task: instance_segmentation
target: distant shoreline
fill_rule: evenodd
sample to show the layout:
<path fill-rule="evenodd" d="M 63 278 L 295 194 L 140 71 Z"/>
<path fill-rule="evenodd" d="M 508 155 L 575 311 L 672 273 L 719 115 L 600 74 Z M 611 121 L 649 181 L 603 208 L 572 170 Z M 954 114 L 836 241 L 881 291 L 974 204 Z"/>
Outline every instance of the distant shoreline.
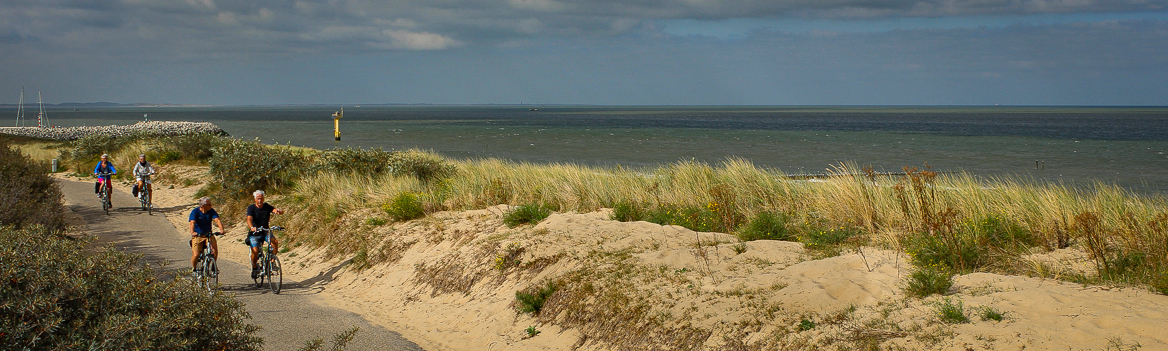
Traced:
<path fill-rule="evenodd" d="M 211 122 L 190 122 L 156 121 L 154 122 L 139 122 L 131 125 L 85 126 L 58 128 L 18 127 L 0 127 L 0 133 L 11 135 L 62 141 L 76 140 L 91 135 L 106 135 L 117 137 L 141 134 L 160 136 L 168 136 L 207 133 L 226 136 L 230 135 L 221 128 Z"/>

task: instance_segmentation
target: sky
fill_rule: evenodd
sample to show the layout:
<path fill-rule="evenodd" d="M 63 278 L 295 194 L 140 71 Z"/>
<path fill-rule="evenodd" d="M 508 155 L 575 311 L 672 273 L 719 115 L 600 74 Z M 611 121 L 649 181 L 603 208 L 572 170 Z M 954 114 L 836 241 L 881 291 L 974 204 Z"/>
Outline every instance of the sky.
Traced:
<path fill-rule="evenodd" d="M 82 102 L 157 103 L 201 105 L 374 104 L 805 105 L 1168 105 L 1168 0 L 476 0 L 100 0 L 4 0 L 0 5 L 0 103 L 16 103 L 23 85 L 27 101 L 40 91 L 46 103 Z"/>

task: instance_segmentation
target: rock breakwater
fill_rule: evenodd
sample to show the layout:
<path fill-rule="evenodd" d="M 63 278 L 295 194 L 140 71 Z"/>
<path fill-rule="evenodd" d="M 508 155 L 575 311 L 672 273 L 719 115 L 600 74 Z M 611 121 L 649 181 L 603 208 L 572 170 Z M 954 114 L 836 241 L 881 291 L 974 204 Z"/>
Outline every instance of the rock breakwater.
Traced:
<path fill-rule="evenodd" d="M 28 137 L 66 141 L 75 140 L 91 135 L 107 135 L 115 137 L 119 137 L 140 134 L 159 136 L 168 136 L 205 133 L 220 135 L 229 135 L 224 130 L 212 123 L 203 122 L 150 121 L 152 122 L 139 122 L 133 125 L 87 126 L 59 128 L 19 127 L 0 127 L 0 133 Z"/>

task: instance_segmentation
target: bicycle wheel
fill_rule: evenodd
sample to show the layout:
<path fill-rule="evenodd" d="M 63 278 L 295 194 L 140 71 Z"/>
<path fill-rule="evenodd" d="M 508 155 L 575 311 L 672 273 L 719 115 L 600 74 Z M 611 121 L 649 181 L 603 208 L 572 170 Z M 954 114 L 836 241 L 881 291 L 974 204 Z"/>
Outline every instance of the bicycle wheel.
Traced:
<path fill-rule="evenodd" d="M 147 188 L 145 196 L 143 198 L 145 210 L 148 212 L 148 215 L 152 215 L 152 204 L 150 200 L 151 196 L 151 192 Z"/>
<path fill-rule="evenodd" d="M 267 262 L 266 254 L 261 252 L 257 266 L 259 269 L 259 271 L 252 280 L 256 283 L 256 288 L 262 288 L 264 283 L 265 275 L 266 275 L 265 268 L 266 268 L 264 262 Z"/>
<path fill-rule="evenodd" d="M 112 206 L 110 199 L 110 193 L 108 188 L 103 188 L 102 193 L 102 200 L 101 198 L 103 210 L 105 211 L 105 214 L 109 215 L 109 211 Z"/>
<path fill-rule="evenodd" d="M 267 264 L 268 266 L 266 270 L 269 276 L 268 278 L 269 286 L 273 292 L 273 293 L 278 294 L 282 287 L 282 273 L 280 260 L 273 254 Z"/>
<path fill-rule="evenodd" d="M 192 278 L 197 287 L 202 288 L 205 286 L 206 277 L 203 272 L 204 272 L 205 260 L 201 255 L 198 259 L 198 265 L 192 274 Z"/>
<path fill-rule="evenodd" d="M 206 277 L 206 284 L 208 291 L 213 291 L 214 287 L 218 285 L 217 262 L 213 256 L 208 256 L 204 262 L 203 273 L 204 277 Z"/>

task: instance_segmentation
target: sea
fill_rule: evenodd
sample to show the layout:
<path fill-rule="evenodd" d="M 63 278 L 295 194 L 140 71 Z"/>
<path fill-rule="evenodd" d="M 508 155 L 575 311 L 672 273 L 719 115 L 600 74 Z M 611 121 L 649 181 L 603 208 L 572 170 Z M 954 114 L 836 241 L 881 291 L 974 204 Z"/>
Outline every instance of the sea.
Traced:
<path fill-rule="evenodd" d="M 340 123 L 341 141 L 335 141 L 332 115 L 343 106 L 149 107 L 105 107 L 51 108 L 46 112 L 51 124 L 66 127 L 134 124 L 145 119 L 153 121 L 203 121 L 215 123 L 234 137 L 322 149 L 354 147 L 392 150 L 425 149 L 455 159 L 496 158 L 535 163 L 561 163 L 648 168 L 689 160 L 715 165 L 729 158 L 743 158 L 763 167 L 794 175 L 817 175 L 847 162 L 885 172 L 900 172 L 906 167 L 930 168 L 942 172 L 967 172 L 980 177 L 1007 177 L 1084 187 L 1100 182 L 1119 185 L 1135 193 L 1156 196 L 1168 195 L 1168 107 L 930 106 L 699 106 L 369 105 L 346 105 Z"/>

